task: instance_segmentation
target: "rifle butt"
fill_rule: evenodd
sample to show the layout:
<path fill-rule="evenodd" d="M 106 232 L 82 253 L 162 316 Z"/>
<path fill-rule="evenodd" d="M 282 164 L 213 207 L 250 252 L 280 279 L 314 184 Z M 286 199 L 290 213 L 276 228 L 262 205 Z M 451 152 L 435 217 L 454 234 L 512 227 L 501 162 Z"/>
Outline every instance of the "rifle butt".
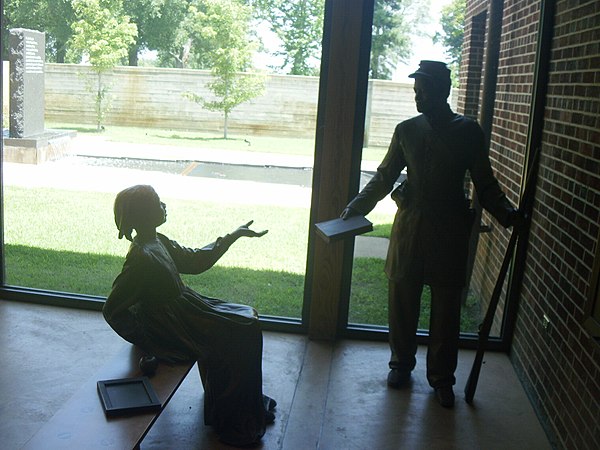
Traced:
<path fill-rule="evenodd" d="M 478 351 L 476 356 L 474 360 L 472 368 L 464 388 L 465 400 L 468 404 L 472 404 L 474 397 L 480 373 L 483 360 L 483 352 Z"/>

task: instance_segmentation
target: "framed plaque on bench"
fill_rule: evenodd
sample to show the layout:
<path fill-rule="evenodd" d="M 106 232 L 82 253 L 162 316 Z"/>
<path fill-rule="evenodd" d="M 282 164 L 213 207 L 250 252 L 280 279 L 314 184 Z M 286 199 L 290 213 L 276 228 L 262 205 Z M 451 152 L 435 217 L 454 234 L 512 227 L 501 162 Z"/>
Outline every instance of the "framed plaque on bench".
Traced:
<path fill-rule="evenodd" d="M 161 410 L 161 403 L 147 377 L 137 377 L 135 378 L 128 378 L 98 381 L 97 386 L 104 410 L 107 416 L 112 416 Z"/>

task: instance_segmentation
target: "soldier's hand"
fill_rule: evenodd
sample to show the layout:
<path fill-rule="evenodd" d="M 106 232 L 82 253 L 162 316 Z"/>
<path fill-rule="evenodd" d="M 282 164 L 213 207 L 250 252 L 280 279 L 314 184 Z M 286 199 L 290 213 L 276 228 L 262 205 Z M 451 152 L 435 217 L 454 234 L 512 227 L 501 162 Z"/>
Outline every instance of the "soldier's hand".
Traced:
<path fill-rule="evenodd" d="M 346 207 L 342 212 L 340 216 L 343 220 L 347 220 L 351 217 L 357 216 L 362 214 L 361 213 L 355 209 L 354 209 L 350 207 Z"/>
<path fill-rule="evenodd" d="M 525 231 L 527 221 L 527 217 L 525 213 L 518 209 L 516 209 L 511 213 L 509 223 L 513 227 L 514 231 L 520 234 Z"/>

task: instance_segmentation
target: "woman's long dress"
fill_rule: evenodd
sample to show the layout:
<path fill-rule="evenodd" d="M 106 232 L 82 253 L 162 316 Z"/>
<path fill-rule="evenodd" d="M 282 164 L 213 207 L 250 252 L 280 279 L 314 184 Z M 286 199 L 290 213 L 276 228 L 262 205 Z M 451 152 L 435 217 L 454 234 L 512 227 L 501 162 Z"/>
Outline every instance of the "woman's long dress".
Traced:
<path fill-rule="evenodd" d="M 155 239 L 143 242 L 134 239 L 121 272 L 115 281 L 104 308 L 104 316 L 113 329 L 126 340 L 140 347 L 149 354 L 170 362 L 198 360 L 204 389 L 204 410 L 205 424 L 213 426 L 222 441 L 234 445 L 246 445 L 259 441 L 265 431 L 266 415 L 262 392 L 262 335 L 256 311 L 249 306 L 230 303 L 203 296 L 183 284 L 180 273 L 198 274 L 210 268 L 223 253 L 220 240 L 202 249 L 188 249 L 158 233 Z"/>

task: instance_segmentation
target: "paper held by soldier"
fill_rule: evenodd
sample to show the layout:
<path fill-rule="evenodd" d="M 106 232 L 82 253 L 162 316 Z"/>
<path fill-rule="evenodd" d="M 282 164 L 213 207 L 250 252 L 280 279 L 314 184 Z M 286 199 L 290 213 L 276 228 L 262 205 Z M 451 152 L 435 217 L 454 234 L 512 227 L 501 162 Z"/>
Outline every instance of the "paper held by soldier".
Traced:
<path fill-rule="evenodd" d="M 323 239 L 328 243 L 362 234 L 373 230 L 373 226 L 371 222 L 363 216 L 354 216 L 345 220 L 340 218 L 335 219 L 318 223 L 315 224 L 317 232 L 322 239 Z"/>

